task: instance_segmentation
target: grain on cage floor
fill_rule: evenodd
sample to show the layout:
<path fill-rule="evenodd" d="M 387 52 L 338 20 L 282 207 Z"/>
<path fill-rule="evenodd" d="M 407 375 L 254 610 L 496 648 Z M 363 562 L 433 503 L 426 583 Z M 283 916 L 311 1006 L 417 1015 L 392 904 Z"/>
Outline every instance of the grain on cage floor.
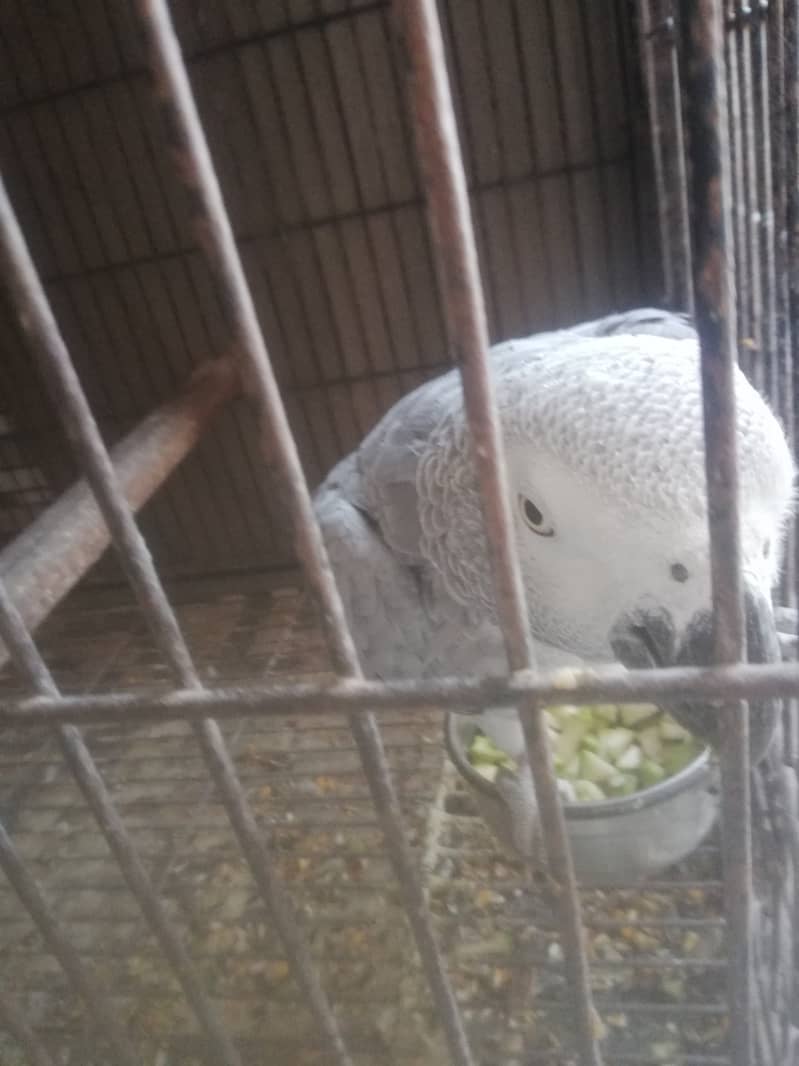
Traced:
<path fill-rule="evenodd" d="M 447 1059 L 406 923 L 392 870 L 345 717 L 242 718 L 222 726 L 246 793 L 292 898 L 358 1064 L 443 1066 Z M 270 1061 L 292 1066 L 323 1061 L 308 1015 L 277 937 L 236 845 L 190 730 L 179 722 L 125 729 L 92 726 L 85 735 L 129 829 L 217 1007 L 239 1040 L 248 1066 Z M 564 1014 L 562 958 L 547 897 L 541 887 L 528 885 L 519 866 L 499 852 L 443 753 L 441 716 L 399 713 L 381 717 L 384 741 L 448 966 L 481 1065 L 569 1062 L 568 1014 Z M 130 1030 L 143 1066 L 187 1066 L 199 1060 L 201 1039 L 86 806 L 46 732 L 4 736 L 0 757 L 0 798 L 6 822 L 86 961 L 95 968 Z M 606 1056 L 646 1051 L 655 1062 L 680 1062 L 680 1054 L 723 1054 L 725 1034 L 718 856 L 712 843 L 682 867 L 663 875 L 657 889 L 583 894 L 595 993 L 615 1006 L 601 1013 L 607 1030 Z M 179 607 L 180 618 L 202 674 L 211 683 L 327 673 L 324 644 L 312 613 L 296 589 L 220 593 Z M 135 611 L 129 606 L 100 610 L 70 603 L 43 628 L 41 645 L 64 691 L 163 687 L 169 680 Z M 84 1015 L 12 894 L 0 888 L 0 944 L 18 1001 L 74 1066 L 88 1062 L 94 1043 Z M 640 1004 L 655 1004 L 656 1016 L 641 1014 Z M 0 1062 L 14 1061 L 0 1043 Z M 681 1013 L 698 1006 L 712 1013 Z"/>

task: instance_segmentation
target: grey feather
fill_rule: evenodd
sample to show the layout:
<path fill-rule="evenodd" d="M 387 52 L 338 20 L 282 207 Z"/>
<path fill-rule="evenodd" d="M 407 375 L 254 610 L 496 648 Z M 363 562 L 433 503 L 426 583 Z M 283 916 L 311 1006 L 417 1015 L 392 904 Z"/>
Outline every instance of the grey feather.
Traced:
<path fill-rule="evenodd" d="M 316 508 L 366 672 L 375 676 L 428 676 L 466 669 L 503 670 L 505 663 L 502 639 L 495 625 L 441 591 L 441 575 L 422 550 L 423 532 L 419 493 L 425 473 L 418 467 L 438 424 L 462 402 L 462 387 L 457 369 L 420 386 L 397 403 L 363 441 L 358 450 L 338 464 L 316 492 Z M 572 344 L 576 338 L 650 334 L 681 339 L 693 334 L 685 316 L 654 309 L 637 309 L 576 326 L 499 344 L 491 350 L 492 363 L 500 375 L 512 374 L 514 367 Z M 568 652 L 543 646 L 538 649 L 543 666 L 558 666 L 577 661 Z M 426 485 L 429 494 L 447 493 L 449 484 Z M 436 523 L 436 511 L 429 511 L 429 520 Z"/>

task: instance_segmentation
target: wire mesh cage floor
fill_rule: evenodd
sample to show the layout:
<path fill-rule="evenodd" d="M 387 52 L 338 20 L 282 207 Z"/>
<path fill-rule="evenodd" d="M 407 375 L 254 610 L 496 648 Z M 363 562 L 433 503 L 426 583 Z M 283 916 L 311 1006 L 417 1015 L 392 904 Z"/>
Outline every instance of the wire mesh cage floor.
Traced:
<path fill-rule="evenodd" d="M 356 1062 L 438 1065 L 448 1060 L 403 917 L 402 907 L 345 716 L 320 721 L 293 716 L 261 722 L 243 718 L 223 728 L 253 810 L 273 839 L 275 855 L 345 1024 Z M 86 735 L 116 803 L 204 979 L 251 1062 L 324 1062 L 310 1018 L 206 775 L 188 726 L 174 724 L 134 728 L 91 726 Z M 500 851 L 443 753 L 441 713 L 392 714 L 383 724 L 383 735 L 445 957 L 476 1049 L 483 1060 L 523 1063 L 561 1061 L 564 1000 L 562 954 L 545 884 L 530 884 L 521 865 Z M 145 1038 L 140 1062 L 179 1066 L 201 1062 L 202 1039 L 50 734 L 24 733 L 3 742 L 0 804 L 5 822 L 83 955 L 95 967 L 123 1017 Z M 718 842 L 712 839 L 687 861 L 646 886 L 583 893 L 593 984 L 607 1028 L 610 1061 L 725 1063 L 726 1017 L 723 932 Z M 324 641 L 305 594 L 292 587 L 243 591 L 217 583 L 185 594 L 177 613 L 201 659 L 205 680 L 216 683 L 328 675 Z M 45 624 L 40 643 L 65 694 L 105 687 L 157 689 L 166 679 L 135 605 L 98 603 L 96 595 L 68 600 Z M 32 1022 L 62 1045 L 71 1065 L 95 1054 L 82 1012 L 12 892 L 5 885 L 0 896 L 0 949 L 13 977 L 13 992 L 30 1006 Z M 11 1044 L 2 1048 L 2 1062 L 15 1062 Z M 7 677 L 2 695 L 15 695 L 15 684 Z"/>

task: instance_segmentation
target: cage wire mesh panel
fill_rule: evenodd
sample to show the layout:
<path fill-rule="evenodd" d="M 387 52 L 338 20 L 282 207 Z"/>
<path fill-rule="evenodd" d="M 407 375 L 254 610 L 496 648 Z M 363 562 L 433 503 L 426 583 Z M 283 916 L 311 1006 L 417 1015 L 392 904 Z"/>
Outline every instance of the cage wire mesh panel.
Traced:
<path fill-rule="evenodd" d="M 512 678 L 391 687 L 361 681 L 309 516 L 308 503 L 254 314 L 258 310 L 310 479 L 316 480 L 405 389 L 440 369 L 446 349 L 394 29 L 385 3 L 174 4 L 174 14 L 234 229 L 228 232 L 162 3 L 107 6 L 86 1 L 70 8 L 10 4 L 0 27 L 9 75 L 3 82 L 3 168 L 10 194 L 103 436 L 127 479 L 115 480 L 19 240 L 7 202 L 2 209 L 5 250 L 33 337 L 62 390 L 49 408 L 6 301 L 2 451 L 10 537 L 75 477 L 57 420 L 64 412 L 91 484 L 72 497 L 88 531 L 105 514 L 145 610 L 84 589 L 45 621 L 35 648 L 27 634 L 74 582 L 70 573 L 37 618 L 0 602 L 3 637 L 21 673 L 4 681 L 1 863 L 10 880 L 0 895 L 3 1061 L 266 1062 L 585 1062 L 611 1062 L 708 1064 L 795 1061 L 794 908 L 797 806 L 792 707 L 786 715 L 788 753 L 755 777 L 754 1058 L 728 1038 L 727 949 L 750 945 L 723 925 L 721 854 L 716 839 L 653 883 L 580 892 L 587 936 L 580 941 L 576 895 L 562 890 L 561 909 L 523 867 L 500 854 L 443 754 L 440 712 L 428 708 L 558 698 L 558 686 L 531 676 L 506 525 L 490 459 L 483 471 L 490 531 L 499 547 Z M 632 136 L 635 37 L 628 5 L 471 3 L 440 5 L 493 339 L 641 301 L 648 192 Z M 795 207 L 776 160 L 784 153 L 796 30 L 793 4 L 729 11 L 727 45 L 733 172 L 747 203 L 734 234 L 752 373 L 783 411 L 791 389 L 789 289 L 771 258 L 792 253 L 783 231 Z M 194 447 L 195 451 L 142 517 L 163 573 L 194 576 L 282 567 L 292 559 L 284 513 L 271 504 L 259 448 L 261 431 L 288 479 L 303 559 L 327 626 L 298 591 L 269 582 L 199 582 L 168 603 L 129 517 Z M 657 190 L 673 196 L 663 160 L 684 157 L 675 15 L 641 3 L 642 64 L 650 96 Z M 701 685 L 734 701 L 770 685 L 794 697 L 796 669 L 784 666 L 584 680 L 572 698 L 642 699 Z M 430 206 L 455 239 L 444 250 L 442 298 L 452 300 L 451 275 L 469 265 L 469 222 L 455 155 L 433 128 L 423 152 Z M 478 278 L 471 262 L 465 377 L 476 433 L 495 453 Z M 436 29 L 433 4 L 397 5 L 421 96 L 446 114 L 446 87 L 429 46 Z M 233 343 L 250 361 L 243 382 L 269 415 L 260 427 L 252 406 L 229 403 L 237 380 L 186 387 L 189 370 Z M 691 267 L 684 259 L 687 197 L 678 181 L 678 239 L 664 257 L 667 294 L 679 305 Z M 563 847 L 552 770 L 535 750 L 551 851 Z M 152 103 L 137 16 L 143 13 L 162 103 Z M 0 559 L 4 581 L 26 570 L 19 540 Z M 148 450 L 169 441 L 173 458 L 142 481 Z M 104 550 L 103 537 L 70 558 L 79 574 Z M 168 159 L 176 147 L 196 196 L 186 198 Z M 773 147 L 749 109 L 772 120 Z M 236 254 L 242 255 L 256 303 L 251 306 Z M 220 291 L 234 310 L 234 337 L 228 331 Z M 770 307 L 783 308 L 772 349 Z M 380 735 L 374 719 L 342 712 L 379 708 Z M 211 240 L 195 243 L 192 212 Z M 46 545 L 47 521 L 26 542 Z M 554 874 L 569 889 L 567 856 Z M 178 701 L 192 724 L 174 720 Z M 212 430 L 203 425 L 227 401 Z"/>

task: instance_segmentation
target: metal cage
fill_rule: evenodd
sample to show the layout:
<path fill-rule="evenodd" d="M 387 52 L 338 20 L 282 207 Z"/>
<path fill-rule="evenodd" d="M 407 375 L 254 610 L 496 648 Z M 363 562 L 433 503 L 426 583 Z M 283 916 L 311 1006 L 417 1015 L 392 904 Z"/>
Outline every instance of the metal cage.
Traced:
<path fill-rule="evenodd" d="M 793 0 L 753 5 L 686 0 L 675 10 L 654 0 L 641 0 L 638 10 L 642 62 L 649 107 L 667 303 L 693 307 L 701 337 L 717 667 L 577 675 L 570 684 L 569 700 L 640 701 L 690 693 L 727 700 L 722 765 L 723 914 L 598 917 L 589 904 L 586 924 L 601 928 L 724 931 L 727 952 L 696 958 L 623 957 L 615 962 L 633 972 L 690 969 L 728 980 L 727 1000 L 669 1002 L 596 996 L 591 976 L 614 963 L 589 958 L 584 917 L 540 707 L 563 698 L 563 679 L 535 672 L 506 497 L 502 444 L 487 357 L 490 336 L 439 15 L 434 0 L 396 0 L 392 16 L 407 62 L 416 139 L 451 345 L 458 359 L 475 452 L 509 671 L 500 677 L 380 684 L 363 677 L 314 516 L 305 477 L 165 0 L 137 0 L 135 6 L 170 157 L 185 188 L 185 208 L 225 309 L 226 354 L 200 369 L 182 392 L 108 450 L 4 186 L 0 191 L 0 231 L 4 284 L 83 479 L 50 505 L 37 463 L 15 462 L 15 521 L 25 527 L 0 556 L 0 634 L 25 691 L 0 703 L 0 722 L 13 757 L 15 739 L 37 731 L 53 737 L 174 979 L 173 992 L 197 1019 L 192 1056 L 213 1063 L 263 1062 L 259 1051 L 234 1038 L 132 832 L 118 812 L 90 731 L 186 722 L 243 856 L 267 923 L 277 934 L 317 1035 L 307 1061 L 389 1061 L 350 1042 L 346 1009 L 333 1003 L 313 948 L 313 916 L 299 917 L 268 832 L 256 818 L 224 729 L 227 722 L 347 719 L 446 1050 L 440 1059 L 466 1066 L 497 1056 L 479 1040 L 480 1012 L 464 1010 L 453 988 L 430 895 L 424 886 L 380 729 L 381 717 L 446 708 L 476 711 L 487 704 L 519 707 L 534 775 L 551 875 L 546 891 L 556 911 L 560 940 L 531 971 L 555 970 L 562 1044 L 504 1055 L 506 1061 L 648 1062 L 779 1064 L 797 1061 L 794 948 L 799 804 L 796 775 L 798 666 L 753 666 L 741 661 L 744 641 L 739 561 L 733 375 L 742 336 L 745 368 L 773 401 L 793 440 L 793 355 L 797 288 L 797 8 Z M 334 678 L 232 685 L 203 675 L 133 516 L 195 445 L 215 414 L 242 391 L 257 413 L 266 462 L 280 480 L 300 562 L 319 611 Z M 31 635 L 101 554 L 110 539 L 169 677 L 159 687 L 138 691 L 125 684 L 89 693 L 61 691 Z M 9 828 L 0 827 L 0 866 L 85 1012 L 87 1041 L 76 1053 L 84 1060 L 142 1063 L 144 1053 L 85 954 L 76 946 L 69 918 L 53 907 Z M 749 768 L 744 700 L 767 693 L 785 698 L 784 749 L 754 776 Z M 64 1061 L 53 1037 L 28 1017 L 9 974 L 2 985 L 0 1023 L 36 1066 Z M 635 1046 L 635 1025 L 645 1015 L 683 1026 L 698 1016 L 719 1022 L 718 1040 L 707 1047 Z M 606 1052 L 620 1014 L 634 1044 Z M 766 895 L 753 892 L 753 850 L 769 876 Z M 795 564 L 791 561 L 783 590 L 790 605 Z M 712 874 L 687 888 L 720 887 Z M 631 937 L 646 957 L 646 932 Z"/>

